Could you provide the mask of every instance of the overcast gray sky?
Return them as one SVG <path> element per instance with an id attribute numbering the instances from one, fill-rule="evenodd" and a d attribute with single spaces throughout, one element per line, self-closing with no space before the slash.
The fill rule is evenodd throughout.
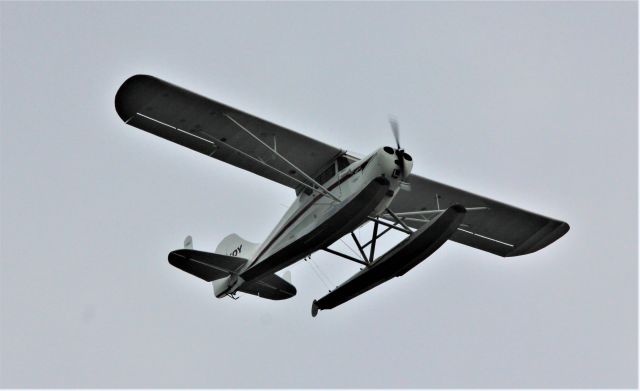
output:
<path id="1" fill-rule="evenodd" d="M 636 387 L 637 379 L 637 5 L 631 2 L 547 3 L 504 2 L 492 3 L 15 3 L 1 2 L 0 7 L 1 234 L 0 387 Z M 558 242 L 534 254 L 508 259 L 449 242 L 419 267 L 334 310 L 310 317 L 310 303 L 327 292 L 308 264 L 300 263 L 290 269 L 299 294 L 289 301 L 273 302 L 246 295 L 237 301 L 216 299 L 209 284 L 169 266 L 166 256 L 190 233 L 197 248 L 210 251 L 231 231 L 255 242 L 263 240 L 295 197 L 292 190 L 125 125 L 112 106 L 116 90 L 126 78 L 139 72 L 154 75 L 336 146 L 364 154 L 393 141 L 386 119 L 391 112 L 400 118 L 403 143 L 414 158 L 414 172 L 568 222 L 572 230 Z M 313 257 L 334 285 L 358 269 L 325 253 Z"/>

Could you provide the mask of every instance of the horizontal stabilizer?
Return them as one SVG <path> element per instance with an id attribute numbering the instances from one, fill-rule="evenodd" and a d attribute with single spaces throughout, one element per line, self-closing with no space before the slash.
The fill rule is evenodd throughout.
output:
<path id="1" fill-rule="evenodd" d="M 435 252 L 457 229 L 464 217 L 466 212 L 465 208 L 459 205 L 455 205 L 450 207 L 429 223 L 413 233 L 393 248 L 334 290 L 312 304 L 312 316 L 316 315 L 318 310 L 331 309 L 352 299 L 394 277 L 401 276 Z"/>
<path id="2" fill-rule="evenodd" d="M 258 296 L 264 298 L 274 300 L 281 300 L 293 297 L 297 292 L 296 288 L 291 283 L 275 274 L 269 274 L 258 279 L 246 282 L 241 285 L 238 291 Z"/>
<path id="3" fill-rule="evenodd" d="M 169 263 L 174 266 L 182 270 L 206 281 L 211 281 L 229 276 L 232 273 L 236 273 L 247 263 L 246 259 L 230 256 L 199 251 L 188 249 L 182 249 L 171 252 L 168 257 Z"/>

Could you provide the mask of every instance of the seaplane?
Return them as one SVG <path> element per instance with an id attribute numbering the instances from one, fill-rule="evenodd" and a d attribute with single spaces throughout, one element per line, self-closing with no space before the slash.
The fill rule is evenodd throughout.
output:
<path id="1" fill-rule="evenodd" d="M 212 284 L 216 298 L 236 298 L 239 292 L 273 300 L 289 299 L 297 294 L 288 270 L 278 275 L 284 269 L 318 251 L 324 251 L 362 266 L 358 272 L 311 304 L 311 314 L 315 317 L 319 311 L 332 309 L 395 277 L 400 277 L 418 265 L 449 240 L 503 257 L 515 257 L 539 251 L 563 236 L 570 229 L 568 224 L 429 179 L 412 173 L 413 157 L 401 147 L 397 120 L 390 118 L 391 129 L 395 139 L 395 147 L 383 146 L 363 157 L 309 137 L 151 76 L 135 75 L 123 82 L 115 96 L 115 111 L 125 123 L 193 150 L 269 179 L 294 190 L 296 198 L 272 231 L 261 244 L 250 242 L 233 233 L 221 240 L 214 253 L 194 250 L 190 235 L 184 240 L 184 247 L 168 253 L 168 262 L 175 267 Z M 391 229 L 407 236 L 383 254 L 376 254 L 376 242 Z M 359 251 L 347 254 L 330 247 L 343 237 L 353 242 Z M 354 231 L 367 224 L 372 233 L 368 241 L 359 240 Z"/>

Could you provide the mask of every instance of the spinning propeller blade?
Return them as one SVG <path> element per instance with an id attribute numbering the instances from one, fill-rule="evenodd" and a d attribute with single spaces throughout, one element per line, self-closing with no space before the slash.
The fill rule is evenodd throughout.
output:
<path id="1" fill-rule="evenodd" d="M 398 122 L 396 118 L 390 115 L 389 120 L 395 140 L 397 145 L 397 149 L 400 150 L 399 133 L 399 127 Z"/>
<path id="2" fill-rule="evenodd" d="M 397 145 L 396 154 L 398 158 L 400 175 L 404 178 L 405 176 L 404 154 L 404 150 L 400 146 L 399 124 L 396 118 L 392 116 L 389 117 L 389 122 Z"/>

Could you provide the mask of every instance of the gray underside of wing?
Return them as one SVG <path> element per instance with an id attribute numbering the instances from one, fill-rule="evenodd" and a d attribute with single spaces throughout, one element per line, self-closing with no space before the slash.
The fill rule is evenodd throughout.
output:
<path id="1" fill-rule="evenodd" d="M 410 175 L 407 181 L 411 184 L 411 191 L 400 191 L 389 208 L 396 213 L 443 209 L 455 204 L 459 204 L 470 209 L 457 231 L 451 236 L 450 240 L 505 257 L 509 257 L 527 254 L 537 251 L 547 246 L 561 237 L 570 229 L 567 223 L 543 216 L 431 180 L 415 175 Z M 417 228 L 424 224 L 415 219 L 405 221 L 410 226 Z M 472 208 L 481 208 L 476 211 Z"/>
<path id="2" fill-rule="evenodd" d="M 297 187 L 301 184 L 291 177 L 305 183 L 310 183 L 307 179 L 232 121 L 228 115 L 307 174 L 315 175 L 344 151 L 225 105 L 154 77 L 145 75 L 136 75 L 126 80 L 116 94 L 115 105 L 118 115 L 128 124 L 207 155 L 293 188 Z"/>

